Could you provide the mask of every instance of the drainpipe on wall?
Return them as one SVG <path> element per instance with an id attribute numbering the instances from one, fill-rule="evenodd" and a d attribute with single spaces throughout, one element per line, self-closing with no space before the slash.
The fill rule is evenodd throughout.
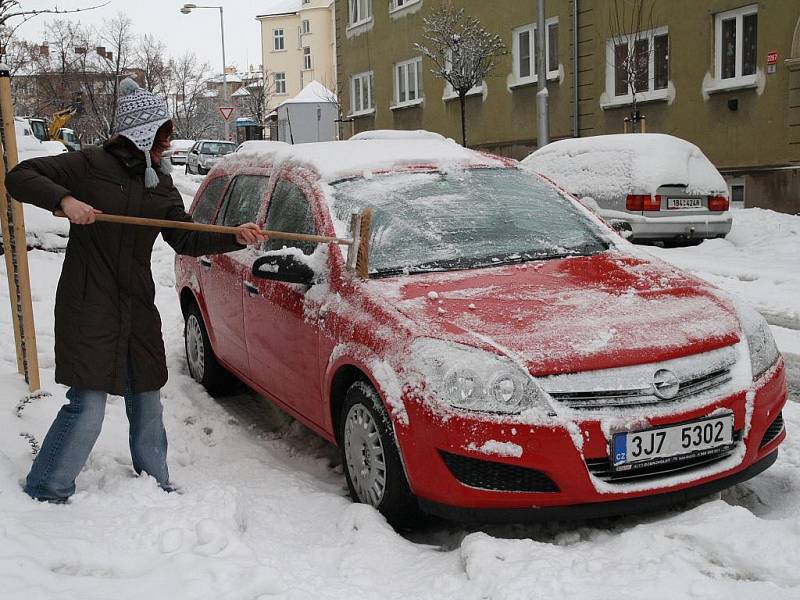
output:
<path id="1" fill-rule="evenodd" d="M 545 42 L 546 34 L 545 11 L 545 0 L 537 0 L 537 25 L 536 48 L 536 66 L 538 85 L 538 89 L 536 97 L 537 121 L 538 126 L 537 143 L 537 147 L 541 148 L 549 143 L 548 95 L 546 83 L 546 46 Z"/>
<path id="2" fill-rule="evenodd" d="M 572 0 L 572 61 L 573 83 L 573 137 L 580 137 L 579 120 L 578 65 L 578 0 Z"/>

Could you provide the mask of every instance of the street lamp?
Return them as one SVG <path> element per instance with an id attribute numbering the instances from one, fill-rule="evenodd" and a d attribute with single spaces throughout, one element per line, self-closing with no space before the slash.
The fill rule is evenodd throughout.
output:
<path id="1" fill-rule="evenodd" d="M 203 6 L 190 3 L 186 3 L 179 11 L 183 14 L 190 14 L 195 9 L 219 9 L 221 33 L 222 51 L 222 64 L 223 68 L 222 72 L 223 80 L 223 104 L 229 104 L 226 68 L 225 45 L 224 31 L 223 6 Z M 225 118 L 224 123 L 225 141 L 230 141 L 229 121 Z"/>

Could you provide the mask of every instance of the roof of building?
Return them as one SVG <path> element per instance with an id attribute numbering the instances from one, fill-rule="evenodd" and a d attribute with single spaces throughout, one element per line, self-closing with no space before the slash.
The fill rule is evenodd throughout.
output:
<path id="1" fill-rule="evenodd" d="M 255 18 L 267 17 L 284 14 L 290 14 L 299 11 L 302 5 L 302 0 L 271 0 L 267 5 L 267 9 Z"/>

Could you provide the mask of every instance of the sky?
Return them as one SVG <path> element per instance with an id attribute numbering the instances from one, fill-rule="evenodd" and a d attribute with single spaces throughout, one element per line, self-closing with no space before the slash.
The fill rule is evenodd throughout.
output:
<path id="1" fill-rule="evenodd" d="M 111 19 L 119 13 L 125 13 L 132 21 L 135 32 L 140 35 L 151 34 L 167 44 L 169 54 L 178 56 L 187 50 L 195 52 L 203 61 L 207 61 L 215 71 L 220 71 L 222 63 L 219 22 L 219 12 L 215 10 L 196 10 L 187 16 L 179 12 L 185 0 L 111 0 L 110 5 L 96 10 L 61 16 L 88 25 L 101 26 L 104 20 Z M 254 16 L 264 13 L 274 0 L 214 0 L 210 2 L 194 1 L 195 5 L 223 5 L 227 64 L 245 70 L 249 64 L 261 65 L 260 27 Z M 105 0 L 21 0 L 24 9 L 61 8 L 76 8 L 101 3 Z M 58 17 L 52 15 L 43 15 L 24 24 L 18 31 L 18 36 L 31 41 L 42 41 L 45 23 Z"/>

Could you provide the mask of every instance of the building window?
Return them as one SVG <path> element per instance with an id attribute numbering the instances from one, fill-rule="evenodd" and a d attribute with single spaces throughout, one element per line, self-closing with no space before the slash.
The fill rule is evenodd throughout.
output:
<path id="1" fill-rule="evenodd" d="M 536 65 L 536 41 L 538 37 L 538 30 L 536 22 L 513 30 L 512 45 L 513 73 L 516 84 L 524 84 L 537 82 Z M 545 33 L 546 63 L 547 79 L 554 79 L 558 77 L 559 71 L 558 40 L 558 17 L 554 17 L 545 21 L 546 27 Z"/>
<path id="2" fill-rule="evenodd" d="M 607 50 L 607 85 L 608 95 L 613 97 L 612 103 L 621 104 L 631 103 L 634 90 L 638 100 L 647 100 L 666 99 L 668 91 L 669 77 L 669 37 L 667 27 L 618 37 L 608 41 Z"/>
<path id="3" fill-rule="evenodd" d="M 301 23 L 301 33 L 304 34 L 309 34 L 310 32 L 310 22 L 308 19 L 304 19 Z"/>
<path id="4" fill-rule="evenodd" d="M 311 48 L 307 46 L 303 48 L 303 69 L 308 70 L 312 69 L 312 65 Z"/>
<path id="5" fill-rule="evenodd" d="M 310 4 L 310 1 L 312 0 L 302 0 L 302 5 Z"/>
<path id="6" fill-rule="evenodd" d="M 281 51 L 285 49 L 284 29 L 275 29 L 273 33 L 274 45 L 274 51 Z"/>
<path id="7" fill-rule="evenodd" d="M 286 95 L 286 76 L 284 72 L 275 72 L 274 76 L 275 94 L 280 95 Z"/>
<path id="8" fill-rule="evenodd" d="M 391 10 L 397 10 L 410 5 L 418 3 L 421 0 L 391 0 L 391 5 L 390 3 Z"/>
<path id="9" fill-rule="evenodd" d="M 371 19 L 372 15 L 371 8 L 371 0 L 348 0 L 349 8 L 349 26 L 355 26 L 366 22 Z"/>
<path id="10" fill-rule="evenodd" d="M 446 81 L 443 97 L 444 100 L 450 100 L 458 97 L 457 93 L 449 82 Z M 467 95 L 473 95 L 482 94 L 483 90 L 483 82 L 481 82 L 471 88 L 467 93 Z M 453 68 L 452 61 L 452 50 L 446 50 L 446 62 L 445 66 L 448 71 Z"/>
<path id="11" fill-rule="evenodd" d="M 423 97 L 422 74 L 422 58 L 418 57 L 407 61 L 396 64 L 394 69 L 395 105 L 400 106 L 419 103 Z"/>
<path id="12" fill-rule="evenodd" d="M 354 115 L 369 113 L 374 110 L 373 85 L 373 72 L 367 72 L 355 75 L 351 79 L 351 97 L 352 101 L 351 108 L 351 114 Z"/>
<path id="13" fill-rule="evenodd" d="M 757 31 L 757 4 L 721 13 L 715 15 L 715 68 L 716 78 L 724 85 L 738 85 L 755 84 L 756 69 Z"/>

